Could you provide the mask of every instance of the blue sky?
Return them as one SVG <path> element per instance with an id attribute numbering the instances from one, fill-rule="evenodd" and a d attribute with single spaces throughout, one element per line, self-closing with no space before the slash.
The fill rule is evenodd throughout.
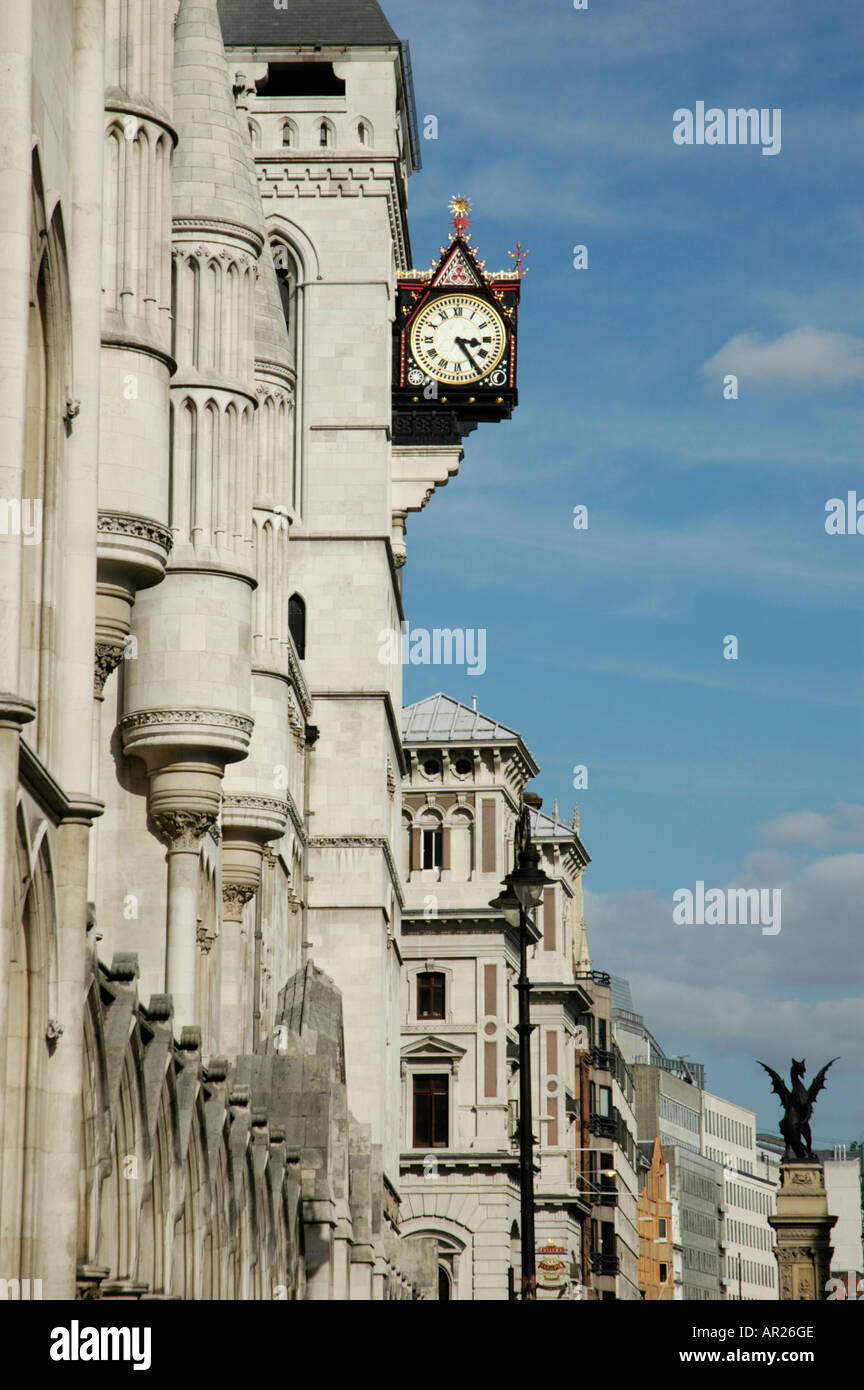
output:
<path id="1" fill-rule="evenodd" d="M 853 1139 L 864 1131 L 862 961 L 864 850 L 862 687 L 864 535 L 826 536 L 825 502 L 863 488 L 864 360 L 860 67 L 864 13 L 844 0 L 701 3 L 696 0 L 590 0 L 587 12 L 564 0 L 541 3 L 383 0 L 390 23 L 411 43 L 419 117 L 438 116 L 438 140 L 423 140 L 424 169 L 409 184 L 414 265 L 427 267 L 446 238 L 450 195 L 473 198 L 473 237 L 489 267 L 506 266 L 517 239 L 530 249 L 520 320 L 520 405 L 511 421 L 469 435 L 461 473 L 408 523 L 405 598 L 412 625 L 487 629 L 487 671 L 480 678 L 452 668 L 406 668 L 406 702 L 442 688 L 519 729 L 543 769 L 535 788 L 569 817 L 575 799 L 592 862 L 586 878 L 586 916 L 595 964 L 630 977 L 636 1006 L 668 1050 L 706 1061 L 709 1087 L 756 1109 L 760 1126 L 775 1128 L 777 1109 L 754 1055 L 782 1068 L 793 1053 L 815 1069 L 836 1052 L 843 1054 L 815 1116 L 819 1143 Z M 672 892 L 702 880 L 709 886 L 782 887 L 783 930 L 772 938 L 751 927 L 674 926 Z M 705 106 L 781 108 L 782 151 L 770 158 L 756 146 L 677 146 L 672 139 L 674 110 Z M 723 372 L 739 375 L 739 400 L 723 400 Z M 588 765 L 588 788 L 572 790 L 573 764 Z M 739 637 L 739 660 L 723 660 L 725 635 Z M 588 246 L 588 270 L 573 270 L 573 246 Z M 571 526 L 576 504 L 589 507 L 587 531 Z"/>

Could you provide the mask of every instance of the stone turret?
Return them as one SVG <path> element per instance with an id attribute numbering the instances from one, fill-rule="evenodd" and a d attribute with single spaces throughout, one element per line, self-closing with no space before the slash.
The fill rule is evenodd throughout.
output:
<path id="1" fill-rule="evenodd" d="M 171 370 L 171 163 L 177 136 L 171 120 L 171 0 L 154 0 L 146 6 L 131 6 L 119 0 L 107 0 L 103 239 L 101 405 L 99 464 L 99 510 L 95 693 L 101 702 L 107 679 L 129 649 L 128 638 L 136 592 L 161 581 L 172 541 L 168 526 L 168 395 Z"/>
<path id="2" fill-rule="evenodd" d="M 253 555 L 254 306 L 258 259 L 264 242 L 255 183 L 237 121 L 214 0 L 181 0 L 174 35 L 174 115 L 179 141 L 173 169 L 174 347 L 177 369 L 172 384 L 171 530 L 174 544 L 166 579 L 135 606 L 138 655 L 127 684 L 127 713 L 121 724 L 126 754 L 143 758 L 148 769 L 150 819 L 169 845 L 167 990 L 173 994 L 176 1026 L 194 1023 L 199 972 L 196 924 L 200 848 L 205 835 L 217 825 L 225 765 L 247 757 L 252 729 L 250 668 Z M 230 873 L 223 857 L 222 885 L 234 918 L 255 890 L 254 866 L 244 851 Z M 236 942 L 222 942 L 218 956 L 226 955 L 222 973 L 233 973 Z"/>

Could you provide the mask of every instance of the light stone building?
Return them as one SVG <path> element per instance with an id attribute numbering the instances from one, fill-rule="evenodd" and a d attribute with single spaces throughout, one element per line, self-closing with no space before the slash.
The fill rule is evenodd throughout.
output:
<path id="1" fill-rule="evenodd" d="M 407 764 L 403 801 L 402 870 L 407 902 L 403 916 L 402 1153 L 403 1231 L 435 1239 L 438 1251 L 440 1298 L 501 1301 L 518 1285 L 521 1256 L 518 1136 L 518 933 L 490 904 L 512 864 L 514 832 L 526 783 L 539 771 L 521 736 L 504 724 L 441 693 L 404 709 L 403 738 Z M 607 976 L 591 969 L 582 904 L 582 875 L 590 860 L 577 828 L 535 808 L 530 811 L 531 835 L 549 882 L 537 914 L 527 961 L 531 985 L 531 1038 L 538 1298 L 637 1297 L 635 1122 L 623 1072 L 612 1052 Z"/>
<path id="2" fill-rule="evenodd" d="M 683 1058 L 668 1058 L 633 1007 L 626 982 L 618 979 L 614 1034 L 629 1058 L 636 1083 L 636 1109 L 640 1143 L 649 1144 L 658 1136 L 662 1145 L 705 1156 L 718 1166 L 722 1184 L 717 1213 L 720 1219 L 717 1248 L 713 1253 L 703 1243 L 689 1255 L 686 1248 L 687 1227 L 676 1214 L 682 1237 L 681 1255 L 682 1288 L 687 1286 L 687 1269 L 711 1277 L 689 1282 L 694 1293 L 682 1297 L 701 1297 L 717 1275 L 726 1301 L 778 1299 L 774 1234 L 767 1219 L 775 1212 L 780 1168 L 757 1139 L 754 1112 L 707 1091 L 703 1065 Z M 707 1225 L 700 1214 L 692 1218 L 693 1228 Z M 687 1179 L 701 1186 L 702 1174 Z"/>
<path id="3" fill-rule="evenodd" d="M 418 160 L 408 56 L 374 0 L 318 0 L 284 9 L 262 0 L 19 0 L 0 11 L 2 166 L 0 173 L 0 693 L 0 1085 L 0 1278 L 41 1279 L 45 1297 L 397 1298 L 437 1296 L 438 1248 L 413 1230 L 400 1199 L 400 912 L 401 667 L 379 662 L 379 632 L 399 627 L 406 521 L 459 468 L 459 446 L 394 448 L 390 436 L 392 322 L 396 277 L 411 270 L 405 185 Z M 565 1048 L 566 988 L 559 1002 L 562 1069 L 570 1064 Z M 491 1108 L 485 1121 L 504 1132 L 508 1116 Z"/>

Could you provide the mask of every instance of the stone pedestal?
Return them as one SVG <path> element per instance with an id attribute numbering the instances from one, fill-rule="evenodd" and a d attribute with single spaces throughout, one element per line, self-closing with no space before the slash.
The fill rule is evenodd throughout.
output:
<path id="1" fill-rule="evenodd" d="M 777 1241 L 775 1253 L 778 1261 L 780 1301 L 820 1301 L 825 1298 L 832 1254 L 830 1234 L 837 1218 L 829 1214 L 822 1165 L 816 1160 L 807 1162 L 794 1160 L 781 1163 L 781 1187 L 777 1197 L 777 1214 L 768 1218 L 769 1224 L 775 1229 Z"/>

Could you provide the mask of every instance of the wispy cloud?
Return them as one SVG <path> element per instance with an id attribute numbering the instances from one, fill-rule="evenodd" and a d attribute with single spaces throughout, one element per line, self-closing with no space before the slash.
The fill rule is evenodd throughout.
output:
<path id="1" fill-rule="evenodd" d="M 809 325 L 786 332 L 772 341 L 765 341 L 756 333 L 744 333 L 734 336 L 712 357 L 701 366 L 702 374 L 715 379 L 729 373 L 737 375 L 742 383 L 809 390 L 844 386 L 864 379 L 864 342 L 847 334 L 825 331 Z"/>

